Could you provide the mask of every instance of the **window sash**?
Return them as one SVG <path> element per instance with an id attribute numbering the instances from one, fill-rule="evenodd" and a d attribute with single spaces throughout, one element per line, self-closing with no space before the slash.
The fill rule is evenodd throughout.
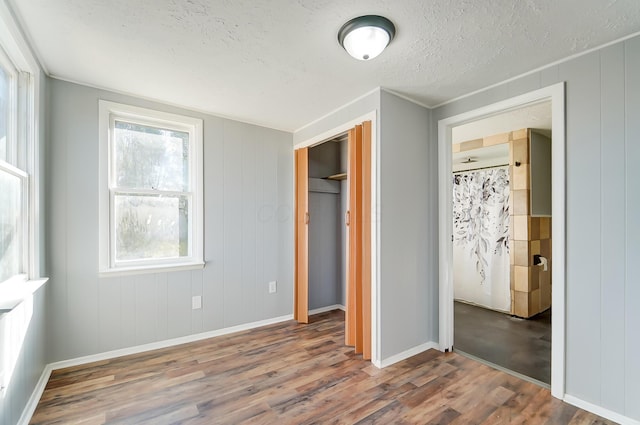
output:
<path id="1" fill-rule="evenodd" d="M 173 121 L 162 120 L 119 112 L 111 112 L 109 116 L 108 135 L 108 166 L 109 218 L 109 266 L 112 270 L 125 269 L 143 269 L 149 267 L 179 265 L 201 261 L 201 247 L 198 251 L 195 247 L 197 237 L 194 231 L 195 217 L 200 215 L 194 209 L 202 206 L 195 206 L 194 198 L 196 193 L 192 190 L 198 186 L 195 180 L 197 176 L 196 167 L 197 153 L 202 151 L 196 148 L 197 138 L 195 126 Z M 184 132 L 189 134 L 188 170 L 185 185 L 190 190 L 182 191 L 175 191 L 139 188 L 126 188 L 118 187 L 116 180 L 117 176 L 115 126 L 116 121 L 166 130 Z M 188 227 L 187 232 L 188 256 L 153 258 L 144 258 L 132 260 L 118 260 L 116 253 L 117 228 L 116 223 L 116 204 L 115 199 L 117 195 L 183 197 L 188 198 Z"/>
<path id="2" fill-rule="evenodd" d="M 0 281 L 0 284 L 11 282 L 28 280 L 29 264 L 29 216 L 28 212 L 29 204 L 29 177 L 27 173 L 3 161 L 0 161 L 0 173 L 4 173 L 17 178 L 19 182 L 20 200 L 20 209 L 19 220 L 17 226 L 17 237 L 20 241 L 20 249 L 17 267 L 18 272 L 8 277 L 4 281 Z"/>
<path id="3" fill-rule="evenodd" d="M 14 166 L 23 168 L 24 164 L 18 164 L 18 129 L 20 112 L 18 106 L 19 87 L 18 82 L 18 77 L 19 73 L 13 64 L 0 47 L 0 67 L 7 73 L 8 77 L 9 90 L 7 122 L 6 147 L 6 154 L 5 158 L 0 158 L 0 160 Z"/>
<path id="4" fill-rule="evenodd" d="M 155 120 L 151 118 L 145 118 L 118 113 L 111 113 L 109 121 L 109 189 L 117 189 L 122 190 L 126 188 L 119 188 L 116 180 L 117 176 L 116 145 L 115 134 L 116 126 L 116 122 L 121 122 L 164 130 L 187 133 L 189 136 L 189 158 L 187 164 L 187 174 L 185 183 L 188 190 L 193 190 L 195 183 L 194 165 L 195 157 L 195 131 L 193 126 L 188 126 L 182 123 L 171 122 L 162 120 Z M 128 188 L 126 189 L 144 190 L 144 188 Z"/>
<path id="5" fill-rule="evenodd" d="M 158 191 L 148 190 L 118 190 L 110 190 L 110 235 L 110 263 L 112 268 L 131 267 L 151 265 L 179 264 L 191 260 L 195 260 L 194 256 L 193 225 L 194 220 L 193 201 L 193 193 L 189 192 Z M 188 206 L 187 211 L 187 249 L 188 255 L 184 256 L 146 258 L 126 260 L 118 260 L 116 251 L 118 232 L 116 222 L 116 197 L 125 195 L 138 196 L 145 196 L 161 198 L 166 197 L 176 198 L 183 197 L 187 199 Z"/>
<path id="6" fill-rule="evenodd" d="M 8 92 L 6 120 L 6 148 L 5 155 L 0 158 L 0 172 L 18 178 L 20 202 L 18 219 L 16 231 L 20 246 L 16 266 L 17 272 L 7 277 L 0 284 L 10 284 L 28 281 L 31 271 L 31 228 L 35 225 L 30 211 L 31 183 L 28 172 L 28 152 L 31 147 L 30 140 L 32 123 L 31 104 L 29 100 L 33 90 L 31 78 L 29 72 L 20 72 L 2 48 L 0 48 L 0 65 L 8 78 Z M 9 207 L 0 204 L 0 208 Z"/>

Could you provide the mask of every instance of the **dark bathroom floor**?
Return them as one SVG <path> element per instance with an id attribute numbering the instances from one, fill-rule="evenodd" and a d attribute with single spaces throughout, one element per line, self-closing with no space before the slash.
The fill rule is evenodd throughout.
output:
<path id="1" fill-rule="evenodd" d="M 454 350 L 458 350 L 550 385 L 551 371 L 551 312 L 548 310 L 530 319 L 524 319 L 516 318 L 506 314 L 459 302 L 454 302 Z"/>

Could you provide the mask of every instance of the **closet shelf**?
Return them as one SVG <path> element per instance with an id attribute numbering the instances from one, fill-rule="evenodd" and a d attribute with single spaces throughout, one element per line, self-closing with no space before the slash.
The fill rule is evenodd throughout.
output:
<path id="1" fill-rule="evenodd" d="M 331 193 L 336 194 L 340 194 L 340 182 L 332 180 L 328 180 L 325 178 L 309 178 L 308 183 L 308 188 L 309 192 Z"/>
<path id="2" fill-rule="evenodd" d="M 338 173 L 340 174 L 336 174 L 325 177 L 325 179 L 332 180 L 338 180 L 338 181 L 347 179 L 347 173 Z"/>

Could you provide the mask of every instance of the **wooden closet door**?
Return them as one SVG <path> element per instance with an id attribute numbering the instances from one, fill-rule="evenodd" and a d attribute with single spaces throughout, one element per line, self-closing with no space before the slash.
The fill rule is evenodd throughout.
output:
<path id="1" fill-rule="evenodd" d="M 363 346 L 362 351 L 364 359 L 371 359 L 371 253 L 372 224 L 371 215 L 372 208 L 371 201 L 372 197 L 371 168 L 372 157 L 371 142 L 372 131 L 371 126 L 371 121 L 365 121 L 362 126 L 362 159 L 361 176 L 362 196 L 361 207 L 362 235 L 361 239 L 362 243 L 361 250 L 362 254 L 361 259 L 361 277 L 362 287 L 361 291 L 362 303 L 362 324 Z"/>
<path id="2" fill-rule="evenodd" d="M 345 343 L 355 347 L 355 353 L 362 353 L 364 359 L 371 359 L 371 122 L 367 121 L 349 131 L 348 163 L 349 193 L 348 224 L 349 243 L 348 250 L 347 301 L 347 308 L 345 328 Z"/>
<path id="3" fill-rule="evenodd" d="M 294 295 L 294 319 L 301 323 L 308 323 L 308 225 L 309 221 L 308 202 L 308 148 L 303 148 L 295 151 L 295 176 L 296 181 L 295 196 L 295 272 Z"/>
<path id="4" fill-rule="evenodd" d="M 359 267 L 360 263 L 359 256 L 360 252 L 358 240 L 359 236 L 358 227 L 360 223 L 358 216 L 358 200 L 361 196 L 358 183 L 360 166 L 359 155 L 361 149 L 362 127 L 358 125 L 349 131 L 348 138 L 348 168 L 347 172 L 349 189 L 347 218 L 348 234 L 348 245 L 347 250 L 348 254 L 347 279 L 345 327 L 345 344 L 356 347 L 356 353 L 362 352 L 357 349 L 362 345 L 362 330 L 359 325 L 361 312 L 358 308 L 359 303 L 358 298 L 360 276 Z"/>

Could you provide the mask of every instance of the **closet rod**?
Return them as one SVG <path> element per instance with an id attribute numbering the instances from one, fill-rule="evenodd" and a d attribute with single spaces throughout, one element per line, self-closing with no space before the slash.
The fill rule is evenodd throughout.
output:
<path id="1" fill-rule="evenodd" d="M 461 170 L 452 172 L 452 174 L 457 174 L 466 172 L 471 171 L 475 171 L 487 169 L 493 169 L 498 168 L 507 167 L 510 165 L 508 164 L 504 164 L 500 165 L 490 166 L 485 167 L 481 167 L 470 169 Z"/>

